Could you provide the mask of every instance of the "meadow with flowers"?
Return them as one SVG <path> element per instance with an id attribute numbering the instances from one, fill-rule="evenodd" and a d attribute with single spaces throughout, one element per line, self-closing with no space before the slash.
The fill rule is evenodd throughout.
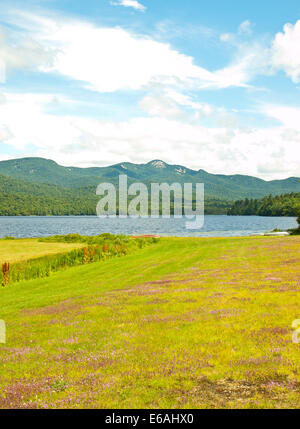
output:
<path id="1" fill-rule="evenodd" d="M 0 318 L 6 322 L 6 343 L 0 345 L 0 408 L 298 408 L 300 403 L 300 344 L 292 341 L 292 322 L 300 317 L 300 236 L 282 237 L 204 238 L 161 238 L 146 245 L 133 245 L 129 252 L 54 270 L 49 275 L 11 283 L 0 288 Z M 32 241 L 32 245 L 58 246 L 58 238 L 42 242 Z M 87 245 L 83 243 L 69 243 L 77 252 Z M 9 239 L 0 242 L 0 252 L 9 244 Z M 45 257 L 34 250 L 34 257 Z"/>

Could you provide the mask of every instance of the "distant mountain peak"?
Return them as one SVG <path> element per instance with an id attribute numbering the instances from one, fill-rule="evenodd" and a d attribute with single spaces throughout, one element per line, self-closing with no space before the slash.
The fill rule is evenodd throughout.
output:
<path id="1" fill-rule="evenodd" d="M 157 168 L 166 168 L 167 166 L 167 165 L 164 161 L 160 160 L 154 160 L 149 163 L 149 164 L 154 167 Z"/>

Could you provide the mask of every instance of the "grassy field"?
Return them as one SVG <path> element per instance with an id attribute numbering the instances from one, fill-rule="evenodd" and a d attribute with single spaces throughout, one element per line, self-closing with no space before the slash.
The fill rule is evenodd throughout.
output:
<path id="1" fill-rule="evenodd" d="M 0 319 L 5 320 L 7 327 L 7 343 L 0 345 L 0 408 L 40 408 L 91 408 L 300 408 L 300 344 L 293 343 L 291 326 L 294 319 L 300 319 L 300 237 L 252 237 L 248 238 L 215 238 L 211 239 L 163 238 L 159 243 L 122 258 L 73 268 L 53 274 L 50 278 L 22 282 L 0 290 Z"/>
<path id="2" fill-rule="evenodd" d="M 47 255 L 54 254 L 61 252 L 67 252 L 75 248 L 83 247 L 83 243 L 57 243 L 39 242 L 38 239 L 22 239 L 14 240 L 0 239 L 0 264 L 7 262 L 16 262 Z"/>

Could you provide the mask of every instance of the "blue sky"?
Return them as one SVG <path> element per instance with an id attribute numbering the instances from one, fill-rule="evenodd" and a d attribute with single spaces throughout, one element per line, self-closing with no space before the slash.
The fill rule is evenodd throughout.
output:
<path id="1" fill-rule="evenodd" d="M 100 166 L 125 161 L 141 163 L 157 159 L 215 173 L 237 174 L 250 174 L 267 179 L 300 176 L 300 2 L 289 0 L 284 2 L 262 1 L 242 2 L 235 0 L 202 2 L 198 0 L 139 0 L 63 0 L 18 2 L 3 0 L 0 7 L 0 159 L 28 156 L 40 156 L 53 159 L 63 165 Z"/>

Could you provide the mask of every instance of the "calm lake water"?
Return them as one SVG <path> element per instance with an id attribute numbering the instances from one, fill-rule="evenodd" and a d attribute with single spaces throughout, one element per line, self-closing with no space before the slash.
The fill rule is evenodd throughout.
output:
<path id="1" fill-rule="evenodd" d="M 121 219 L 117 218 L 113 219 L 101 219 L 95 216 L 89 216 L 35 217 L 31 216 L 27 217 L 0 217 L 0 237 L 9 236 L 13 236 L 17 238 L 38 237 L 60 234 L 77 233 L 84 235 L 96 235 L 105 232 L 109 232 L 115 234 L 137 235 L 142 234 L 157 234 L 163 236 L 183 236 L 208 237 L 231 236 L 245 236 L 267 232 L 275 228 L 279 228 L 283 230 L 297 227 L 296 218 L 290 217 L 271 217 L 206 215 L 204 226 L 201 230 L 186 230 L 185 218 L 179 219 L 154 219 L 150 218 L 146 219 Z"/>

